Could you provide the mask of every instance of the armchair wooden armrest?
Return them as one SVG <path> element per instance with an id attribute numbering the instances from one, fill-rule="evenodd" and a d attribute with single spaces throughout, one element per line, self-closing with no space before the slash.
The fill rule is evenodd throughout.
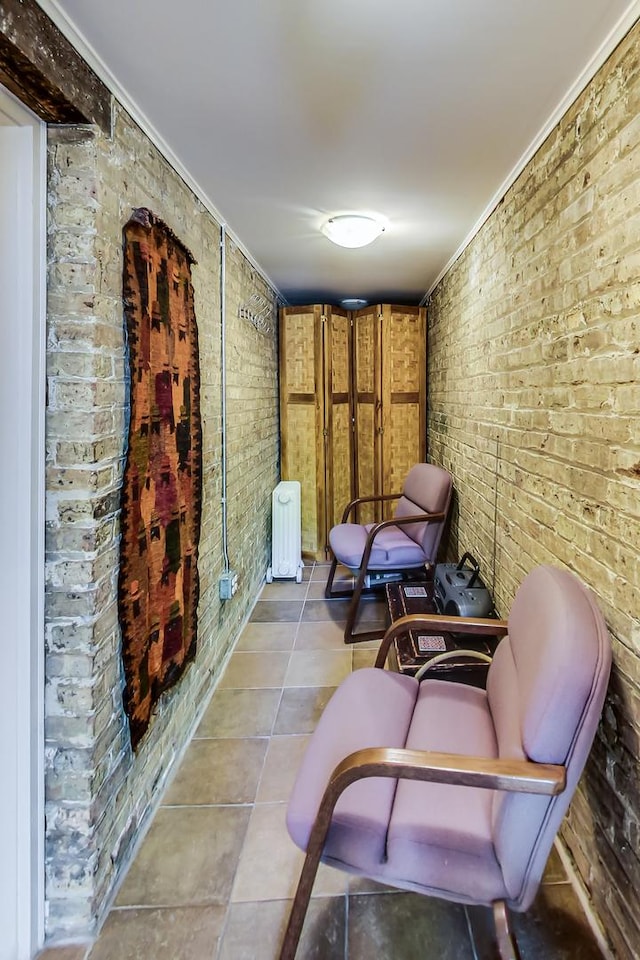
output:
<path id="1" fill-rule="evenodd" d="M 450 616 L 434 613 L 432 614 L 410 614 L 396 620 L 387 630 L 382 640 L 374 666 L 380 668 L 384 668 L 390 647 L 394 640 L 399 636 L 411 630 L 420 629 L 435 632 L 442 630 L 450 632 L 489 636 L 504 636 L 508 631 L 508 621 L 489 618 L 463 617 Z"/>
<path id="2" fill-rule="evenodd" d="M 565 787 L 566 774 L 564 765 L 537 763 L 532 761 L 482 757 L 398 748 L 372 748 L 360 749 L 347 757 L 333 770 L 319 809 L 335 795 L 332 806 L 346 787 L 357 780 L 369 777 L 390 777 L 476 787 L 514 792 L 557 796 Z"/>

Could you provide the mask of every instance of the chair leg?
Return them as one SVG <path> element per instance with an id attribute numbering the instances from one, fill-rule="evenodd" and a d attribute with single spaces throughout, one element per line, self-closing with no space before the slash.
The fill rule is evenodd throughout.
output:
<path id="1" fill-rule="evenodd" d="M 294 960 L 302 930 L 320 860 L 322 846 L 307 852 L 289 917 L 288 923 L 279 956 L 279 960 Z"/>
<path id="2" fill-rule="evenodd" d="M 497 942 L 500 960 L 520 960 L 520 955 L 513 934 L 507 904 L 503 901 L 495 901 L 493 904 L 493 915 Z"/>
<path id="3" fill-rule="evenodd" d="M 381 639 L 384 635 L 384 630 L 371 631 L 358 634 L 353 633 L 358 611 L 360 598 L 363 589 L 366 571 L 361 570 L 356 579 L 353 591 L 333 591 L 333 585 L 338 563 L 337 557 L 333 557 L 325 589 L 325 598 L 330 599 L 350 597 L 351 601 L 349 605 L 347 619 L 344 634 L 344 642 L 348 644 L 366 640 Z"/>
<path id="4" fill-rule="evenodd" d="M 385 630 L 381 629 L 370 631 L 366 631 L 355 634 L 354 629 L 358 613 L 361 595 L 363 590 L 366 573 L 366 569 L 362 565 L 357 576 L 352 597 L 348 610 L 347 620 L 344 633 L 344 642 L 347 644 L 371 640 L 380 639 L 384 636 Z"/>
<path id="5" fill-rule="evenodd" d="M 334 556 L 330 569 L 325 588 L 325 598 L 330 600 L 333 596 L 333 584 L 335 575 L 337 568 L 337 558 Z"/>
<path id="6" fill-rule="evenodd" d="M 326 599 L 340 599 L 353 597 L 353 589 L 348 587 L 345 589 L 334 589 L 334 580 L 336 573 L 338 564 L 338 560 L 334 557 L 331 564 L 329 573 L 325 587 L 324 595 Z"/>

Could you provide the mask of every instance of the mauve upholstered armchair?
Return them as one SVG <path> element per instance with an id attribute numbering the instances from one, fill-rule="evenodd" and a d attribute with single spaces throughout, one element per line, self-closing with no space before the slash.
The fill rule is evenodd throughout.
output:
<path id="1" fill-rule="evenodd" d="M 492 907 L 500 956 L 504 960 L 518 957 L 510 928 L 508 910 L 525 911 L 533 901 L 554 840 L 588 756 L 602 710 L 610 671 L 611 649 L 605 622 L 590 591 L 571 573 L 543 565 L 532 571 L 520 585 L 507 621 L 413 615 L 396 621 L 384 637 L 375 667 L 355 671 L 339 687 L 325 709 L 305 754 L 288 806 L 287 827 L 294 842 L 307 853 L 280 958 L 293 959 L 319 861 L 400 888 L 463 903 Z M 382 669 L 390 643 L 403 630 L 416 627 L 436 631 L 453 627 L 467 631 L 503 635 L 488 671 L 486 690 L 437 678 L 421 680 Z"/>
<path id="2" fill-rule="evenodd" d="M 415 571 L 434 565 L 451 500 L 452 482 L 450 473 L 435 465 L 420 462 L 410 470 L 400 493 L 355 499 L 347 505 L 340 524 L 331 528 L 329 542 L 333 556 L 325 591 L 327 600 L 342 594 L 334 591 L 334 579 L 339 562 L 355 573 L 355 583 L 348 612 L 344 635 L 346 643 L 382 638 L 384 630 L 354 632 L 362 592 L 367 574 Z M 349 518 L 360 504 L 398 500 L 393 519 L 371 524 L 349 523 Z"/>

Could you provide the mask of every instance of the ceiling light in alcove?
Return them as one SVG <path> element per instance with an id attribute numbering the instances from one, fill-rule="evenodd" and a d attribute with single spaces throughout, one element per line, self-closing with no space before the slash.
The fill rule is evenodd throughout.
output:
<path id="1" fill-rule="evenodd" d="M 365 246 L 374 241 L 386 228 L 381 218 L 357 214 L 346 214 L 334 216 L 325 221 L 321 228 L 322 233 L 332 242 L 344 247 L 353 248 Z"/>
<path id="2" fill-rule="evenodd" d="M 341 305 L 344 309 L 349 310 L 358 310 L 368 305 L 366 299 L 352 298 L 347 298 L 342 300 L 341 301 Z"/>

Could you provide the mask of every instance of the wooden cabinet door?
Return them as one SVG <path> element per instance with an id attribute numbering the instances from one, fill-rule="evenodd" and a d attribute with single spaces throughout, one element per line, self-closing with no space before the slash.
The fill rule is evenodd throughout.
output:
<path id="1" fill-rule="evenodd" d="M 340 521 L 345 505 L 353 498 L 399 492 L 410 468 L 426 457 L 426 312 L 424 308 L 375 305 L 351 314 L 337 307 L 316 305 L 281 309 L 280 346 L 281 478 L 301 482 L 302 550 L 305 559 L 326 559 L 329 529 Z M 367 505 L 359 509 L 358 522 L 374 522 L 392 514 L 395 503 L 384 507 Z"/>
<path id="2" fill-rule="evenodd" d="M 302 554 L 307 559 L 324 559 L 326 522 L 325 511 L 324 381 L 322 331 L 322 309 L 320 305 L 304 307 L 286 307 L 280 312 L 280 402 L 281 424 L 281 475 L 283 480 L 299 480 L 301 485 Z"/>
<path id="3" fill-rule="evenodd" d="M 381 330 L 380 307 L 372 306 L 353 313 L 354 371 L 355 461 L 355 496 L 361 497 L 381 494 L 382 475 L 380 470 L 381 352 Z M 358 521 L 364 523 L 380 519 L 380 509 L 367 505 L 359 509 Z"/>
<path id="4" fill-rule="evenodd" d="M 337 307 L 326 305 L 324 309 L 323 331 L 324 335 L 325 408 L 326 507 L 327 543 L 329 529 L 340 522 L 345 506 L 354 498 L 353 451 L 352 356 L 352 322 L 350 313 Z"/>
<path id="5" fill-rule="evenodd" d="M 382 491 L 388 493 L 399 491 L 410 468 L 415 464 L 425 460 L 426 454 L 426 309 L 417 307 L 383 305 L 382 310 L 382 422 L 381 445 Z M 393 510 L 391 505 L 386 511 L 390 515 Z"/>

